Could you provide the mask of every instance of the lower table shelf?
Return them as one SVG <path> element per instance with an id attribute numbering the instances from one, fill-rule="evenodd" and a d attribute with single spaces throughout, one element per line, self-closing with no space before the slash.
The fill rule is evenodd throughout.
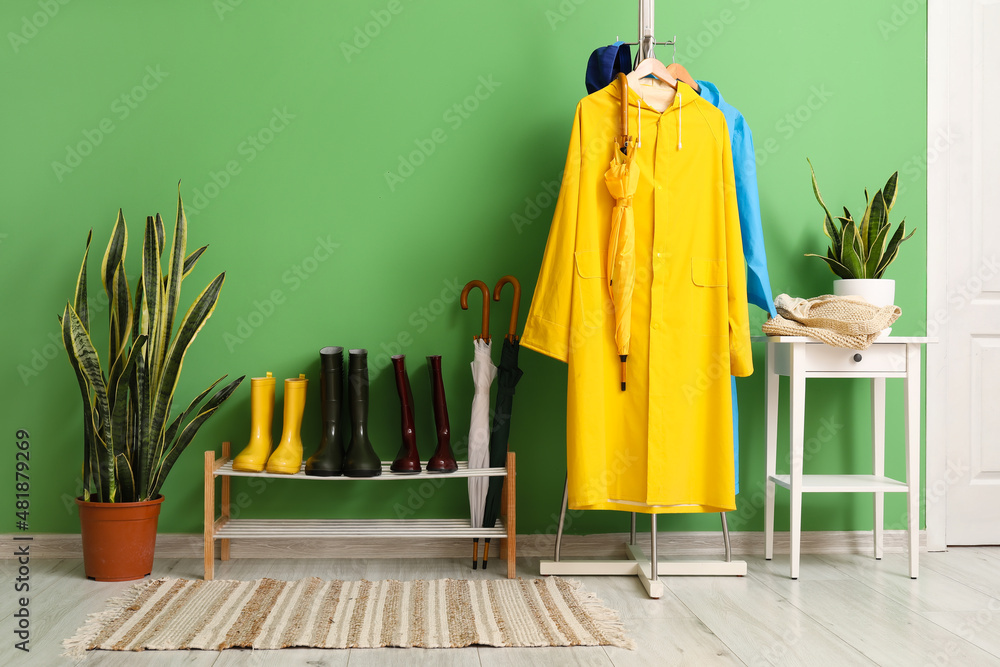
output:
<path id="1" fill-rule="evenodd" d="M 217 459 L 214 451 L 205 452 L 204 537 L 205 580 L 214 578 L 215 540 L 220 540 L 220 560 L 227 561 L 230 556 L 230 539 L 247 540 L 349 538 L 379 539 L 388 538 L 498 538 L 500 555 L 507 560 L 507 577 L 516 578 L 516 517 L 515 454 L 508 451 L 505 467 L 470 469 L 467 462 L 459 462 L 459 470 L 448 474 L 421 473 L 410 475 L 387 474 L 370 478 L 318 477 L 305 476 L 304 471 L 294 475 L 279 475 L 233 471 L 229 442 L 222 444 L 222 458 Z M 473 527 L 467 519 L 231 519 L 230 482 L 232 477 L 273 477 L 294 480 L 346 482 L 397 481 L 436 479 L 467 479 L 473 477 L 506 477 L 501 502 L 501 515 L 493 528 Z M 221 479 L 221 516 L 215 517 L 215 478 Z M 387 473 L 389 462 L 382 465 Z"/>
<path id="2" fill-rule="evenodd" d="M 908 492 L 908 487 L 905 482 L 883 476 L 856 474 L 803 474 L 802 479 L 802 492 Z M 769 479 L 777 485 L 787 489 L 791 489 L 790 476 L 786 474 L 769 475 Z"/>

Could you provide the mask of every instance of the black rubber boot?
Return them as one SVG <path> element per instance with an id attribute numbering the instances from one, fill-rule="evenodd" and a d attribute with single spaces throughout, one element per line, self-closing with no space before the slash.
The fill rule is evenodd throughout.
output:
<path id="1" fill-rule="evenodd" d="M 367 364 L 367 349 L 352 349 L 349 353 L 348 387 L 349 397 L 349 407 L 352 425 L 350 444 L 344 457 L 343 474 L 349 477 L 372 477 L 381 475 L 381 461 L 368 439 L 369 378 Z"/>
<path id="2" fill-rule="evenodd" d="M 320 350 L 321 367 L 320 388 L 322 424 L 322 437 L 320 446 L 306 463 L 305 474 L 311 476 L 329 477 L 342 475 L 344 453 L 343 438 L 343 423 L 341 419 L 341 409 L 343 405 L 343 347 L 326 347 Z"/>

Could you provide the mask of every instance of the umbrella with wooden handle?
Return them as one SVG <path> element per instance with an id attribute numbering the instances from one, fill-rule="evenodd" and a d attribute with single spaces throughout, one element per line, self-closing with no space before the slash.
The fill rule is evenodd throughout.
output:
<path id="1" fill-rule="evenodd" d="M 489 457 L 489 442 L 490 436 L 489 425 L 490 391 L 497 370 L 491 359 L 491 344 L 489 330 L 490 291 L 485 283 L 479 280 L 474 280 L 467 283 L 461 294 L 460 303 L 463 310 L 468 310 L 468 293 L 477 287 L 483 294 L 482 328 L 480 336 L 474 336 L 474 359 L 471 365 L 474 387 L 468 444 L 468 465 L 470 469 L 487 467 Z M 486 497 L 488 479 L 484 477 L 470 477 L 468 481 L 471 527 L 481 528 Z M 473 570 L 478 567 L 478 537 L 474 541 Z"/>
<path id="2" fill-rule="evenodd" d="M 521 292 L 520 284 L 515 277 L 508 275 L 500 279 L 493 290 L 493 300 L 499 301 L 503 287 L 508 284 L 513 285 L 513 299 L 508 331 L 503 343 L 498 371 L 497 382 L 498 387 L 492 427 L 490 432 L 489 459 L 490 467 L 504 467 L 506 461 L 510 429 L 510 420 L 515 387 L 523 372 L 518 368 L 519 340 L 517 333 L 517 323 Z M 494 528 L 501 509 L 501 497 L 504 481 L 504 477 L 490 477 L 483 515 L 483 527 Z M 490 539 L 486 537 L 483 560 L 483 568 L 487 568 Z"/>

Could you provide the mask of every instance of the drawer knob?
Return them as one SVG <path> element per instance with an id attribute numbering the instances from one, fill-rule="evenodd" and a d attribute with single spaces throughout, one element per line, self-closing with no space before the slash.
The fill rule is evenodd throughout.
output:
<path id="1" fill-rule="evenodd" d="M 853 355 L 853 361 L 858 362 L 862 361 L 862 355 L 859 353 L 857 353 Z"/>

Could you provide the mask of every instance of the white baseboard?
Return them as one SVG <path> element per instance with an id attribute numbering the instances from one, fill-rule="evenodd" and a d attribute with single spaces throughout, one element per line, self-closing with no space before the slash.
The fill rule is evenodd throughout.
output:
<path id="1" fill-rule="evenodd" d="M 395 538 L 391 540 L 352 539 L 316 540 L 231 541 L 231 558 L 466 558 L 469 552 L 469 539 L 415 539 Z M 665 532 L 658 535 L 658 551 L 662 560 L 673 556 L 720 557 L 725 553 L 721 532 Z M 803 554 L 826 553 L 871 553 L 873 534 L 869 531 L 811 531 L 802 533 L 801 550 Z M 623 556 L 627 532 L 589 535 L 564 535 L 561 555 L 568 557 L 614 558 Z M 82 558 L 81 537 L 77 534 L 35 534 L 30 542 L 17 542 L 30 545 L 30 556 L 37 558 Z M 203 558 L 203 536 L 199 534 L 162 534 L 157 537 L 156 556 L 160 558 Z M 553 556 L 555 536 L 546 534 L 517 535 L 517 556 L 547 558 Z M 731 537 L 732 552 L 737 555 L 763 556 L 765 535 L 761 532 L 732 532 Z M 884 534 L 885 552 L 906 552 L 906 530 L 887 530 Z M 775 536 L 775 553 L 788 553 L 788 532 L 777 532 Z M 5 547 L 0 550 L 0 559 L 15 558 L 12 535 L 2 535 Z M 638 544 L 648 551 L 649 534 L 639 532 Z M 926 534 L 920 530 L 920 550 L 926 550 Z M 490 554 L 499 559 L 499 550 L 494 544 Z"/>

